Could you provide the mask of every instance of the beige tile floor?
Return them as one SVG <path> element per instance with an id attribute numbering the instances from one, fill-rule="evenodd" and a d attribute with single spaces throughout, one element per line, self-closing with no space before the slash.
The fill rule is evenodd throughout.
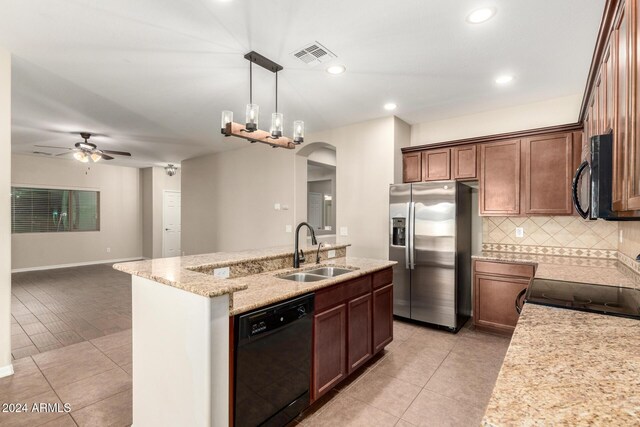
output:
<path id="1" fill-rule="evenodd" d="M 130 287 L 127 276 L 114 275 L 107 266 L 99 271 L 83 268 L 67 270 L 74 279 L 71 285 L 60 276 L 57 269 L 49 276 L 43 272 L 23 274 L 14 290 L 14 297 L 25 307 L 19 309 L 14 321 L 31 343 L 38 351 L 14 360 L 15 376 L 0 379 L 0 402 L 47 403 L 71 404 L 71 413 L 42 413 L 34 412 L 14 414 L 0 413 L 0 426 L 127 426 L 131 424 L 131 332 L 129 328 L 112 333 L 130 320 Z M 455 335 L 430 328 L 396 320 L 394 324 L 394 340 L 385 351 L 307 410 L 291 425 L 329 426 L 479 426 L 509 343 L 509 339 L 475 331 L 468 325 Z M 57 334 L 51 331 L 55 323 L 73 324 L 83 330 L 91 330 L 82 321 L 90 324 L 98 338 L 87 333 L 82 341 L 64 347 Z M 58 341 L 58 347 L 48 351 L 46 346 L 39 347 L 27 330 L 35 332 L 39 326 L 29 327 L 28 314 L 33 315 Z M 81 289 L 83 280 L 87 288 Z"/>
<path id="2" fill-rule="evenodd" d="M 17 359 L 96 338 L 131 328 L 131 281 L 129 275 L 113 270 L 110 264 L 22 273 L 13 273 L 12 278 L 12 357 Z"/>

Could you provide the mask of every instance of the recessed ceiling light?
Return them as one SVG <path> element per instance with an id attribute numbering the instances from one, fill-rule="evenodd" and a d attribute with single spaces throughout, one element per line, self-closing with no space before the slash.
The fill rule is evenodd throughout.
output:
<path id="1" fill-rule="evenodd" d="M 346 71 L 346 67 L 343 65 L 331 65 L 333 66 L 329 66 L 326 70 L 328 73 L 336 75 L 344 73 Z"/>
<path id="2" fill-rule="evenodd" d="M 468 23 L 475 24 L 486 22 L 494 16 L 496 12 L 496 8 L 487 7 L 489 8 L 483 8 L 477 9 L 473 11 L 468 15 L 466 19 Z"/>
<path id="3" fill-rule="evenodd" d="M 514 78 L 513 75 L 505 74 L 506 75 L 502 75 L 498 76 L 495 80 L 495 83 L 499 85 L 505 85 L 513 81 Z"/>
<path id="4" fill-rule="evenodd" d="M 397 107 L 398 106 L 394 103 L 389 102 L 391 103 L 385 103 L 384 108 L 385 110 L 390 111 L 395 110 Z"/>

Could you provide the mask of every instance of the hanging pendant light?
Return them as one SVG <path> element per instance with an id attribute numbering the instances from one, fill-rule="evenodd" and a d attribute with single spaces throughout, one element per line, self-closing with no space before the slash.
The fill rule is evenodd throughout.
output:
<path id="1" fill-rule="evenodd" d="M 293 142 L 298 145 L 303 143 L 304 141 L 304 121 L 298 120 L 299 121 L 294 121 L 293 130 Z"/>
<path id="2" fill-rule="evenodd" d="M 284 136 L 284 117 L 282 113 L 278 112 L 278 73 L 283 67 L 254 51 L 248 53 L 243 57 L 250 62 L 250 100 L 246 107 L 244 125 L 233 121 L 233 112 L 228 110 L 222 111 L 221 120 L 221 133 L 227 137 L 234 136 L 248 141 L 252 143 L 259 142 L 267 144 L 275 148 L 277 147 L 290 149 L 294 149 L 296 144 L 301 144 L 304 140 L 304 121 L 294 121 L 294 139 Z M 276 85 L 275 110 L 271 116 L 271 126 L 269 132 L 260 130 L 258 126 L 259 122 L 259 106 L 253 103 L 252 94 L 252 67 L 253 63 L 258 65 L 267 70 L 276 74 Z"/>
<path id="3" fill-rule="evenodd" d="M 259 107 L 257 104 L 253 104 L 252 99 L 252 62 L 250 62 L 250 102 L 246 108 L 246 114 L 245 127 L 246 131 L 251 132 L 255 132 L 258 128 L 259 114 Z"/>
<path id="4" fill-rule="evenodd" d="M 278 74 L 276 70 L 275 75 L 275 111 L 272 115 L 271 126 L 271 138 L 276 139 L 282 137 L 283 133 L 283 125 L 284 119 L 282 113 L 278 113 Z"/>

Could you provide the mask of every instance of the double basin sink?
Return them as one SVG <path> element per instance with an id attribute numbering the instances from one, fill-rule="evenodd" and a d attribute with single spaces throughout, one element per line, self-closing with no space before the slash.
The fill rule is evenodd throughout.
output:
<path id="1" fill-rule="evenodd" d="M 319 281 L 345 274 L 355 271 L 351 269 L 336 267 L 322 267 L 317 269 L 309 270 L 304 272 L 300 272 L 284 275 L 286 276 L 280 276 L 280 278 L 293 281 L 300 282 L 312 282 Z"/>

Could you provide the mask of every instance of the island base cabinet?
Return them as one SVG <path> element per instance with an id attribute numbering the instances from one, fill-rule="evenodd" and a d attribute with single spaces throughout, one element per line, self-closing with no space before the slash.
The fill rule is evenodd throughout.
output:
<path id="1" fill-rule="evenodd" d="M 314 315 L 314 333 L 313 346 L 314 350 L 313 371 L 313 393 L 312 400 L 315 400 L 339 383 L 347 374 L 346 366 L 347 356 L 347 307 L 345 303 L 333 308 Z"/>
<path id="2" fill-rule="evenodd" d="M 374 318 L 373 319 L 373 340 L 374 354 L 381 350 L 392 341 L 393 337 L 393 285 L 391 284 L 378 289 L 374 290 L 373 295 Z"/>
<path id="3" fill-rule="evenodd" d="M 348 361 L 349 359 L 348 373 L 353 372 L 371 358 L 373 354 L 372 349 L 372 299 L 371 294 L 367 294 L 348 302 L 348 333 L 347 338 L 348 346 Z"/>

